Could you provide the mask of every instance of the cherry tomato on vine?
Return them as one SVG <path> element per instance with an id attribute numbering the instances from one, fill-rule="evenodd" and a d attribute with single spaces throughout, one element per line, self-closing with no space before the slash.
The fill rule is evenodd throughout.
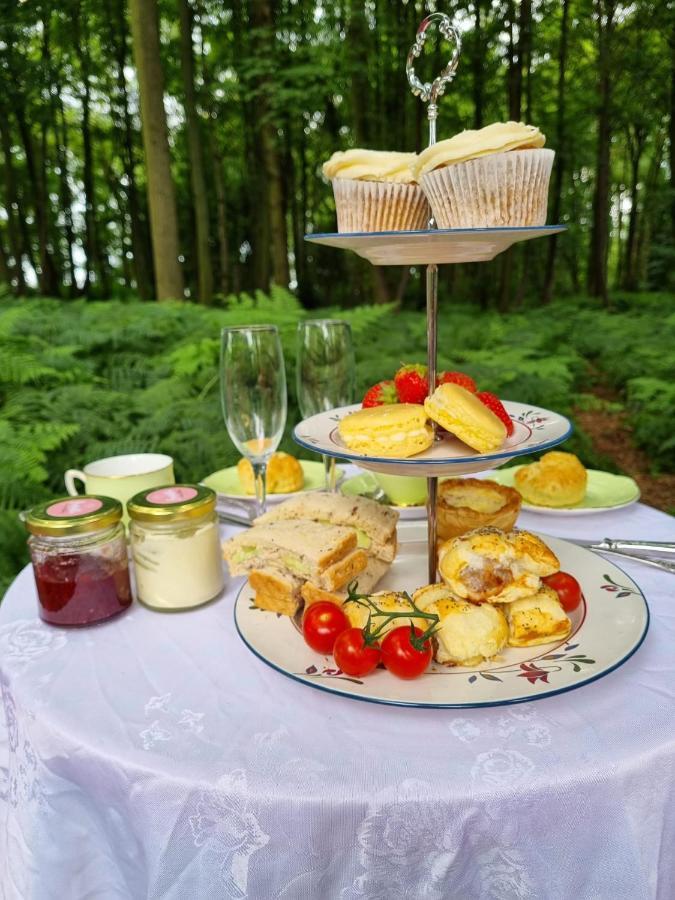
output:
<path id="1" fill-rule="evenodd" d="M 381 657 L 380 647 L 377 643 L 371 644 L 365 644 L 363 629 L 351 627 L 339 633 L 333 649 L 333 654 L 336 665 L 346 674 L 355 677 L 362 677 L 373 671 L 379 662 Z"/>
<path id="2" fill-rule="evenodd" d="M 432 657 L 432 650 L 431 643 L 428 639 L 421 644 L 421 649 L 415 646 L 411 640 L 411 630 L 410 625 L 398 627 L 389 632 L 382 642 L 382 661 L 385 667 L 394 675 L 403 679 L 413 679 L 419 676 L 427 669 Z M 414 628 L 415 638 L 421 638 L 423 632 L 418 628 Z"/>
<path id="3" fill-rule="evenodd" d="M 581 600 L 581 589 L 579 583 L 573 576 L 568 573 L 561 571 L 549 576 L 544 577 L 542 581 L 556 592 L 563 609 L 567 612 L 573 611 L 579 604 Z"/>
<path id="4" fill-rule="evenodd" d="M 309 606 L 305 612 L 302 621 L 303 635 L 306 642 L 311 648 L 320 653 L 325 654 L 332 654 L 335 641 L 339 634 L 349 627 L 349 622 L 343 610 L 334 603 L 327 601 L 320 601 Z"/>

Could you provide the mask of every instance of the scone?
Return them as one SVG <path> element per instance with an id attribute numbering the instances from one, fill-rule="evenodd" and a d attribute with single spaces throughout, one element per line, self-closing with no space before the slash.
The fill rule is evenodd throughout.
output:
<path id="1" fill-rule="evenodd" d="M 532 226 L 543 225 L 546 221 L 548 187 L 554 156 L 553 150 L 544 149 L 545 137 L 536 127 L 515 122 L 493 124 L 476 131 L 464 131 L 447 140 L 440 141 L 422 152 L 413 167 L 415 174 L 428 198 L 439 228 L 455 228 Z"/>
<path id="2" fill-rule="evenodd" d="M 439 386 L 424 402 L 424 409 L 429 417 L 479 453 L 493 452 L 501 447 L 507 435 L 506 428 L 502 421 L 473 394 L 457 384 L 447 383 Z"/>
<path id="3" fill-rule="evenodd" d="M 563 639 L 567 637 L 571 630 L 571 622 L 562 607 L 555 591 L 543 584 L 536 594 L 516 601 L 504 607 L 509 631 L 508 644 L 515 647 L 528 647 Z"/>
<path id="4" fill-rule="evenodd" d="M 267 493 L 290 493 L 301 490 L 304 484 L 304 474 L 301 465 L 297 459 L 289 454 L 280 451 L 272 454 L 267 465 L 266 482 Z M 242 458 L 237 465 L 238 477 L 244 493 L 254 495 L 255 491 L 254 475 L 251 462 L 247 458 Z"/>
<path id="5" fill-rule="evenodd" d="M 574 454 L 558 451 L 552 451 L 543 455 L 539 461 L 519 468 L 514 475 L 515 486 L 526 502 L 535 505 L 557 508 L 575 506 L 583 500 L 586 493 L 587 483 L 587 473 L 585 467 Z"/>
<path id="6" fill-rule="evenodd" d="M 527 532 L 506 533 L 494 528 L 487 527 L 478 529 L 448 541 L 439 548 L 438 568 L 442 579 L 458 597 L 475 602 L 510 603 L 536 593 L 541 585 L 541 578 L 559 570 L 559 563 L 556 556 L 539 538 Z"/>
<path id="7" fill-rule="evenodd" d="M 457 665 L 470 666 L 477 665 L 499 653 L 507 643 L 508 629 L 504 614 L 501 609 L 490 604 L 474 604 L 458 598 L 447 586 L 437 584 L 421 588 L 412 597 L 422 610 L 438 614 L 440 620 L 434 635 L 436 661 L 444 665 Z"/>
<path id="8" fill-rule="evenodd" d="M 512 529 L 517 519 L 522 501 L 518 491 L 488 480 L 469 478 L 451 478 L 440 482 L 438 488 L 437 513 L 437 534 L 439 539 L 446 540 L 479 527 L 492 526 L 507 531 Z"/>
<path id="9" fill-rule="evenodd" d="M 338 232 L 351 232 L 396 231 L 422 229 L 428 226 L 430 212 L 426 196 L 416 181 L 411 168 L 416 159 L 416 154 L 358 149 L 337 152 L 322 166 L 323 174 L 331 180 L 335 198 Z"/>
<path id="10" fill-rule="evenodd" d="M 348 415 L 341 420 L 338 426 L 340 437 L 348 448 L 365 456 L 395 458 L 406 458 L 422 452 L 433 444 L 433 429 L 429 424 L 423 407 L 416 404 L 391 404 L 362 409 Z"/>

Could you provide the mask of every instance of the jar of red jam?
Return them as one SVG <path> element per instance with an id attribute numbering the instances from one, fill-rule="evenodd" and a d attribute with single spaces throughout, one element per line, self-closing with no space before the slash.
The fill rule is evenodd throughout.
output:
<path id="1" fill-rule="evenodd" d="M 128 608 L 132 600 L 125 533 L 122 521 L 122 506 L 119 501 L 103 496 L 84 495 L 53 500 L 32 509 L 24 521 L 31 536 L 28 541 L 36 583 L 41 618 L 50 624 L 68 626 L 83 626 L 105 621 Z"/>

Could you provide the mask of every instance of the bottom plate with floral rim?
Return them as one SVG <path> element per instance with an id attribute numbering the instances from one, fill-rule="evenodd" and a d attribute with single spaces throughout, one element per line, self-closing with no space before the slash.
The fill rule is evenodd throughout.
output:
<path id="1" fill-rule="evenodd" d="M 428 672 L 413 681 L 402 681 L 381 668 L 361 679 L 348 677 L 337 669 L 332 657 L 318 654 L 305 644 L 296 621 L 256 608 L 247 582 L 238 594 L 234 611 L 236 628 L 243 641 L 256 656 L 282 674 L 320 690 L 370 702 L 421 707 L 478 707 L 524 702 L 576 689 L 614 671 L 640 647 L 650 623 L 647 603 L 639 587 L 624 571 L 595 553 L 560 539 L 545 537 L 546 542 L 558 556 L 562 570 L 572 573 L 582 585 L 583 599 L 578 608 L 570 614 L 573 629 L 566 640 L 529 648 L 507 648 L 496 658 L 477 667 L 444 667 L 433 662 Z M 399 524 L 399 551 L 392 568 L 376 589 L 413 590 L 426 583 L 426 523 L 406 522 Z"/>

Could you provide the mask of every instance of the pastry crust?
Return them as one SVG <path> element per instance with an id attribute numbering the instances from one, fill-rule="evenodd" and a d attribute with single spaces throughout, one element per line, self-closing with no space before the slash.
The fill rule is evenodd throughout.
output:
<path id="1" fill-rule="evenodd" d="M 410 605 L 401 593 L 390 591 L 382 591 L 370 595 L 370 599 L 383 611 L 392 612 L 405 612 L 412 611 Z M 348 601 L 344 603 L 343 607 L 352 627 L 365 628 L 370 614 L 368 606 L 356 601 Z M 423 631 L 428 627 L 428 620 L 413 616 L 407 617 L 403 616 L 399 618 L 393 619 L 378 632 L 379 638 L 383 637 L 395 628 L 412 624 Z M 371 619 L 371 629 L 376 630 L 385 620 L 374 615 Z"/>
<path id="2" fill-rule="evenodd" d="M 438 613 L 440 621 L 435 636 L 436 643 L 435 660 L 444 665 L 462 665 L 467 666 L 478 665 L 484 660 L 492 658 L 501 651 L 506 644 L 508 636 L 508 628 L 504 614 L 500 608 L 489 604 L 474 604 L 453 596 L 449 590 L 446 597 L 441 597 L 427 607 L 428 611 Z"/>
<path id="3" fill-rule="evenodd" d="M 266 488 L 268 493 L 290 493 L 301 490 L 304 484 L 304 475 L 301 465 L 297 459 L 289 454 L 280 451 L 273 453 L 267 464 L 266 481 Z M 240 483 L 245 493 L 251 495 L 255 494 L 254 474 L 251 462 L 245 458 L 241 458 L 237 465 L 237 471 Z"/>
<path id="4" fill-rule="evenodd" d="M 507 434 L 505 424 L 473 394 L 459 385 L 446 383 L 437 387 L 433 394 L 424 401 L 424 409 L 429 417 L 469 446 L 480 453 L 492 452 L 502 446 Z"/>
<path id="5" fill-rule="evenodd" d="M 509 603 L 536 593 L 541 585 L 541 577 L 551 574 L 559 569 L 558 559 L 539 538 L 527 532 L 506 533 L 494 528 L 488 527 L 478 529 L 445 542 L 439 549 L 439 571 L 443 580 L 458 597 L 475 602 Z"/>
<path id="6" fill-rule="evenodd" d="M 559 451 L 552 451 L 543 455 L 539 461 L 522 467 L 516 471 L 514 478 L 515 486 L 527 503 L 555 508 L 575 506 L 583 500 L 586 493 L 587 481 L 587 470 L 575 455 Z"/>
<path id="7" fill-rule="evenodd" d="M 532 596 L 524 598 L 504 607 L 509 630 L 508 644 L 512 647 L 526 647 L 549 643 L 555 640 L 562 640 L 568 636 L 571 630 L 571 622 L 562 607 L 555 591 L 543 584 L 539 591 Z"/>
<path id="8" fill-rule="evenodd" d="M 492 526 L 508 532 L 513 528 L 519 513 L 522 500 L 518 491 L 491 481 L 471 478 L 455 478 L 445 480 L 439 483 L 437 509 L 437 532 L 439 539 L 446 540 L 480 527 Z"/>

